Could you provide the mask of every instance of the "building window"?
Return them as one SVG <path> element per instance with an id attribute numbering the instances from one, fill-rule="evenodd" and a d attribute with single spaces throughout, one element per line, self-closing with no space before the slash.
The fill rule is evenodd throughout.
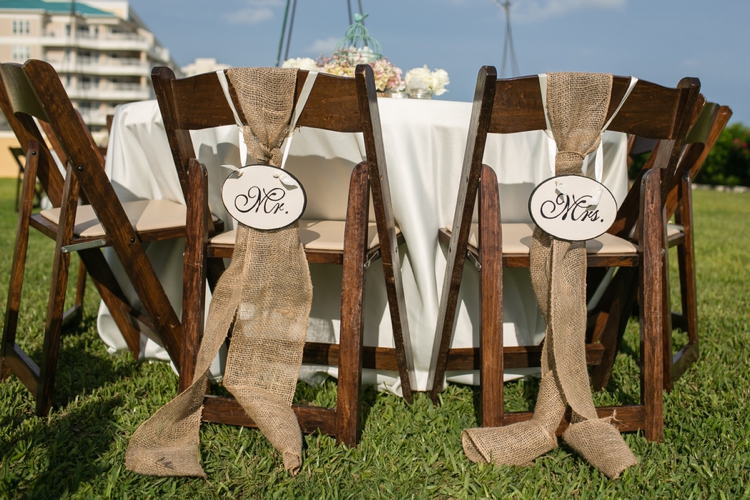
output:
<path id="1" fill-rule="evenodd" d="M 21 62 L 25 61 L 31 58 L 31 52 L 29 46 L 16 46 L 18 45 L 12 47 L 12 52 L 13 60 Z"/>
<path id="2" fill-rule="evenodd" d="M 30 33 L 30 22 L 27 20 L 13 20 L 13 35 L 22 35 Z"/>

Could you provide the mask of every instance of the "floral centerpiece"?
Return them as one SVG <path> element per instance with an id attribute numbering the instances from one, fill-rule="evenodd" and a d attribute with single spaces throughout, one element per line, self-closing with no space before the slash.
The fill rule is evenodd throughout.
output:
<path id="1" fill-rule="evenodd" d="M 326 73 L 339 76 L 353 77 L 357 64 L 369 64 L 373 69 L 375 84 L 378 92 L 397 92 L 405 89 L 405 83 L 402 77 L 402 70 L 385 58 L 374 59 L 372 51 L 367 47 L 357 49 L 353 48 L 338 52 L 327 58 L 320 57 L 317 61 L 310 58 L 294 58 L 284 61 L 282 68 L 295 68 Z"/>
<path id="2" fill-rule="evenodd" d="M 450 83 L 448 73 L 442 69 L 437 69 L 431 72 L 426 65 L 421 68 L 415 68 L 407 72 L 405 79 L 405 87 L 411 93 L 418 93 L 433 94 L 439 96 L 446 92 L 445 86 Z"/>
<path id="3" fill-rule="evenodd" d="M 354 18 L 355 22 L 348 28 L 345 36 L 337 42 L 333 55 L 325 58 L 321 56 L 317 61 L 307 58 L 289 59 L 283 63 L 283 67 L 296 68 L 317 71 L 339 76 L 353 77 L 357 64 L 369 64 L 373 69 L 376 88 L 379 93 L 398 92 L 405 88 L 401 70 L 382 56 L 382 50 L 379 42 L 370 36 L 368 31 L 363 22 L 368 14 L 355 14 Z"/>

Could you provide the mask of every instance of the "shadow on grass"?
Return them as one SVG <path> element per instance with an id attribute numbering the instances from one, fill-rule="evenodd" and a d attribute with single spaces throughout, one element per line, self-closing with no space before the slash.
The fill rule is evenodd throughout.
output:
<path id="1" fill-rule="evenodd" d="M 30 498 L 62 498 L 75 493 L 82 483 L 90 482 L 97 477 L 108 472 L 110 465 L 102 459 L 115 439 L 114 411 L 123 404 L 123 397 L 116 396 L 105 399 L 96 399 L 57 416 L 53 415 L 51 419 L 36 419 L 31 429 L 16 433 L 10 432 L 0 442 L 0 454 L 2 465 L 2 474 L 0 478 L 0 495 L 6 498 L 22 496 Z M 7 429 L 7 418 L 1 426 Z M 22 426 L 18 425 L 13 427 L 18 430 Z"/>
<path id="2" fill-rule="evenodd" d="M 77 326 L 73 326 L 63 329 L 57 365 L 53 403 L 56 407 L 64 407 L 80 397 L 91 394 L 97 389 L 103 386 L 132 375 L 137 366 L 135 361 L 124 363 L 116 357 L 106 353 L 105 348 L 98 336 L 93 338 L 86 333 L 96 330 L 95 317 L 85 319 Z M 35 362 L 41 359 L 43 353 L 40 346 L 27 353 Z M 133 357 L 129 352 L 121 355 L 128 356 Z M 101 354 L 91 353 L 99 349 Z"/>

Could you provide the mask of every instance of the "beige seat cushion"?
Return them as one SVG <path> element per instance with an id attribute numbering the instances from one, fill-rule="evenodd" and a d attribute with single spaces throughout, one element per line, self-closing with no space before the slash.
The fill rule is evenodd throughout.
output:
<path id="1" fill-rule="evenodd" d="M 683 226 L 681 225 L 669 224 L 667 226 L 667 237 L 670 238 L 674 237 L 683 232 Z"/>
<path id="2" fill-rule="evenodd" d="M 528 254 L 530 250 L 530 246 L 534 227 L 533 223 L 504 223 L 502 226 L 502 246 L 504 254 Z M 605 233 L 597 238 L 586 242 L 587 253 L 596 255 L 637 253 L 637 246 L 627 240 Z M 476 248 L 478 244 L 478 224 L 471 224 L 469 240 L 470 245 Z"/>
<path id="3" fill-rule="evenodd" d="M 140 200 L 136 201 L 123 203 L 123 207 L 131 224 L 137 232 L 181 227 L 185 225 L 186 217 L 186 207 L 182 204 L 166 200 Z M 77 208 L 74 234 L 78 237 L 102 237 L 106 234 L 93 209 L 90 205 L 82 205 Z M 55 208 L 41 211 L 41 215 L 55 224 L 59 224 L 60 208 Z"/>
<path id="4" fill-rule="evenodd" d="M 300 239 L 305 249 L 312 250 L 343 251 L 344 245 L 344 237 L 345 221 L 317 220 L 300 220 Z M 236 229 L 219 234 L 210 240 L 211 245 L 218 246 L 234 246 L 236 238 Z M 379 240 L 375 221 L 368 224 L 368 233 L 367 244 L 368 250 L 375 247 L 379 244 Z M 400 234 L 400 229 L 396 228 L 397 234 Z"/>

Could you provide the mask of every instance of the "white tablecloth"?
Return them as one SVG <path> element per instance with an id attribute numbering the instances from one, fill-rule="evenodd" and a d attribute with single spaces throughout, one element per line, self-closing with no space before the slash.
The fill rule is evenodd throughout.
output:
<path id="1" fill-rule="evenodd" d="M 401 246 L 406 304 L 419 390 L 425 390 L 432 351 L 441 286 L 444 272 L 446 247 L 437 242 L 438 228 L 450 226 L 454 211 L 472 104 L 463 102 L 380 99 L 379 104 L 395 216 L 407 243 Z M 121 199 L 155 198 L 183 201 L 158 107 L 154 100 L 119 107 L 114 120 L 105 167 Z M 343 134 L 306 129 L 296 133 L 287 167 L 303 184 L 309 197 L 305 217 L 344 220 L 349 176 L 364 151 L 361 134 Z M 484 161 L 498 172 L 503 222 L 530 222 L 526 202 L 534 186 L 550 176 L 548 147 L 542 131 L 504 136 L 489 135 Z M 507 346 L 539 344 L 544 336 L 544 323 L 535 303 L 528 270 L 508 268 L 504 273 L 504 341 Z M 238 128 L 232 126 L 195 132 L 192 136 L 199 159 L 208 169 L 211 210 L 233 226 L 220 201 L 220 184 L 230 172 L 220 164 L 239 165 Z M 339 327 L 341 267 L 333 265 L 311 265 L 314 295 L 307 339 L 332 343 L 338 339 Z M 367 272 L 365 345 L 394 346 L 380 263 L 376 261 Z M 478 275 L 473 266 L 467 265 L 461 290 L 453 347 L 478 346 Z M 147 251 L 178 314 L 181 306 L 182 244 L 152 244 Z M 605 183 L 620 204 L 627 193 L 625 134 L 604 133 Z M 103 303 L 98 322 L 99 332 L 112 353 L 128 349 Z M 396 372 L 371 373 L 366 369 L 363 381 L 400 393 L 400 384 Z M 151 340 L 142 337 L 143 357 L 166 359 L 165 351 Z M 449 380 L 464 383 L 478 383 L 477 373 L 448 372 Z M 310 370 L 302 372 L 307 380 L 315 381 Z M 327 371 L 335 376 L 335 368 Z"/>

